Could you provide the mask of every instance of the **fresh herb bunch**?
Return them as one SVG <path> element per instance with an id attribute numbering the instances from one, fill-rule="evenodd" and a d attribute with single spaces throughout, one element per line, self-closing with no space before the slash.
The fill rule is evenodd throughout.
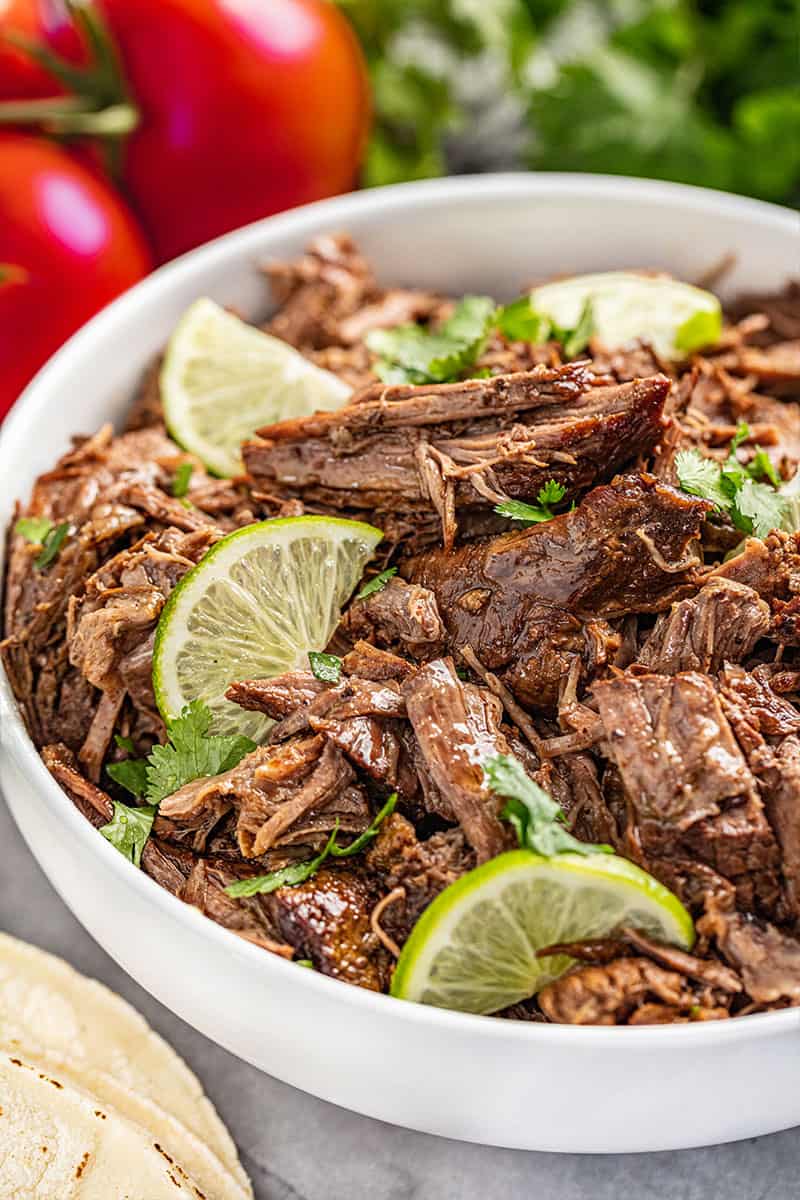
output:
<path id="1" fill-rule="evenodd" d="M 625 4 L 588 0 L 411 0 L 337 0 L 353 22 L 368 56 L 377 115 L 363 176 L 368 185 L 475 170 L 521 167 L 589 171 L 662 178 L 746 193 L 786 204 L 800 201 L 800 89 L 797 71 L 798 0 L 628 0 Z"/>
<path id="2" fill-rule="evenodd" d="M 727 459 L 722 463 L 705 456 L 695 449 L 677 452 L 675 464 L 679 482 L 684 491 L 711 501 L 718 510 L 728 515 L 735 527 L 745 534 L 766 537 L 771 530 L 784 526 L 790 506 L 784 495 L 777 490 L 781 481 L 767 453 L 757 446 L 751 462 L 745 465 L 738 461 L 737 448 L 751 435 L 748 425 L 741 422 L 730 445 Z"/>

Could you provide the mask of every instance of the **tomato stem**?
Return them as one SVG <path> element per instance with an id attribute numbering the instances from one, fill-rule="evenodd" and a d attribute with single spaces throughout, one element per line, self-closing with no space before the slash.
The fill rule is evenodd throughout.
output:
<path id="1" fill-rule="evenodd" d="M 47 71 L 69 91 L 71 95 L 21 101 L 0 102 L 0 124 L 35 125 L 55 135 L 106 138 L 112 142 L 133 132 L 139 124 L 140 114 L 131 97 L 114 42 L 102 16 L 89 0 L 66 0 L 67 10 L 90 53 L 90 61 L 86 67 L 75 66 L 48 48 L 20 35 L 10 33 L 4 36 Z M 114 158 L 118 157 L 118 145 L 110 151 Z"/>

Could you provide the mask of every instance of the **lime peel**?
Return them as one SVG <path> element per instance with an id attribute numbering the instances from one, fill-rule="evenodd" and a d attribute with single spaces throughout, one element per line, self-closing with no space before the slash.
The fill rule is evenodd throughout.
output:
<path id="1" fill-rule="evenodd" d="M 263 714 L 245 711 L 224 698 L 228 685 L 237 679 L 271 677 L 308 664 L 308 651 L 324 650 L 338 622 L 343 605 L 354 590 L 383 535 L 381 530 L 364 523 L 338 518 L 305 516 L 270 520 L 248 525 L 222 538 L 176 586 L 163 609 L 157 629 L 153 659 L 153 686 L 159 710 L 166 721 L 176 718 L 190 701 L 200 699 L 213 711 L 212 733 L 243 734 L 259 742 L 273 723 Z"/>
<path id="2" fill-rule="evenodd" d="M 565 955 L 537 958 L 535 951 L 556 943 L 606 936 L 625 924 L 641 929 L 650 936 L 689 951 L 694 943 L 694 927 L 689 913 L 671 892 L 632 862 L 614 855 L 581 856 L 563 853 L 548 859 L 524 848 L 502 854 L 467 873 L 443 891 L 422 914 L 401 952 L 390 990 L 397 997 L 468 1012 L 491 1013 L 529 997 L 563 973 L 574 962 Z"/>
<path id="3" fill-rule="evenodd" d="M 262 426 L 281 420 L 340 407 L 351 394 L 351 388 L 335 375 L 316 366 L 288 344 L 248 324 L 207 298 L 200 298 L 187 309 L 170 337 L 160 375 L 160 386 L 167 428 L 179 445 L 198 456 L 211 473 L 227 478 L 243 472 L 240 444 Z"/>

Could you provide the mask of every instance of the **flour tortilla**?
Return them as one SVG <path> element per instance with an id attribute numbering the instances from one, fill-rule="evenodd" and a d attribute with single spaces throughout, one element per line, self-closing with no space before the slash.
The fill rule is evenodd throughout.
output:
<path id="1" fill-rule="evenodd" d="M 243 1187 L 205 1144 L 170 1114 L 154 1102 L 132 1091 L 104 1072 L 91 1068 L 80 1069 L 58 1056 L 37 1047 L 12 1041 L 2 1047 L 2 1053 L 11 1058 L 21 1060 L 38 1071 L 87 1095 L 108 1113 L 112 1110 L 124 1119 L 140 1127 L 174 1159 L 181 1163 L 204 1195 L 215 1200 L 247 1200 L 251 1193 Z"/>
<path id="2" fill-rule="evenodd" d="M 193 1181 L 184 1166 L 166 1154 L 151 1136 L 94 1099 L 16 1057 L 0 1054 L 0 1200 L 192 1200 L 210 1200 Z"/>
<path id="3" fill-rule="evenodd" d="M 250 1196 L 251 1190 L 230 1137 L 194 1074 L 129 1004 L 102 985 L 79 974 L 62 960 L 5 934 L 0 934 L 0 1046 L 16 1042 L 37 1046 L 69 1062 L 76 1073 L 99 1070 L 142 1097 L 154 1101 L 205 1143 Z"/>

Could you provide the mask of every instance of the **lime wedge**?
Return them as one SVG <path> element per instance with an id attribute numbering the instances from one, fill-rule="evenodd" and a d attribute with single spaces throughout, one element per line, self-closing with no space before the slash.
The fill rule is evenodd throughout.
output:
<path id="1" fill-rule="evenodd" d="M 383 534 L 371 525 L 343 519 L 309 516 L 266 521 L 247 526 L 222 538 L 176 586 L 162 612 L 156 634 L 153 662 L 153 684 L 159 709 L 164 719 L 174 719 L 191 700 L 200 699 L 212 709 L 214 733 L 240 733 L 260 741 L 272 723 L 265 715 L 246 711 L 223 698 L 229 684 L 237 679 L 273 677 L 289 669 L 308 668 L 308 652 L 324 650 L 340 618 L 341 608 L 357 585 Z"/>
<path id="2" fill-rule="evenodd" d="M 637 928 L 655 939 L 689 950 L 695 936 L 690 915 L 672 893 L 628 860 L 607 853 L 588 856 L 566 854 L 545 858 L 526 849 L 505 853 L 474 869 L 445 889 L 423 913 L 402 950 L 391 986 L 392 995 L 426 1004 L 473 1013 L 491 1013 L 531 996 L 565 971 L 574 961 L 564 955 L 536 958 L 536 951 L 557 943 L 606 936 L 623 924 Z"/>
<path id="3" fill-rule="evenodd" d="M 168 343 L 160 378 L 166 424 L 175 440 L 186 450 L 197 455 L 212 473 L 228 477 L 243 472 L 240 444 L 260 426 L 290 417 L 339 408 L 352 392 L 338 377 L 315 366 L 288 344 L 250 326 L 205 297 L 193 303 L 180 320 Z"/>
<path id="4" fill-rule="evenodd" d="M 711 293 L 663 275 L 650 276 L 631 272 L 607 272 L 563 279 L 534 289 L 531 293 L 531 304 L 537 313 L 548 318 L 561 329 L 575 329 L 587 301 L 591 301 L 595 335 L 607 349 L 617 349 L 637 339 L 646 339 L 664 358 L 677 359 L 717 340 L 723 327 L 720 301 Z"/>

